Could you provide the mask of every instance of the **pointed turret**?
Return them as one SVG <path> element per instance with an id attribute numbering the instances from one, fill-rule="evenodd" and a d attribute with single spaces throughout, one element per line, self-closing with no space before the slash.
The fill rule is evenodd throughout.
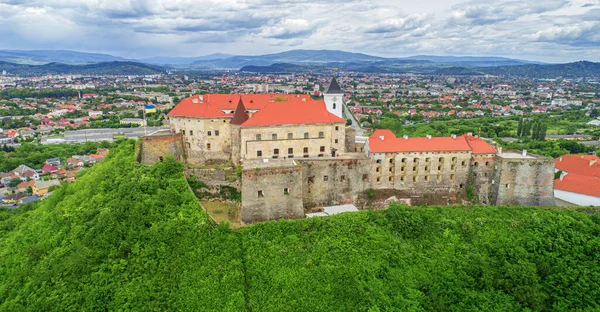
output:
<path id="1" fill-rule="evenodd" d="M 341 88 L 336 79 L 335 76 L 333 76 L 329 86 L 324 94 L 324 100 L 328 111 L 338 117 L 343 118 L 342 108 L 343 104 L 343 98 L 344 92 Z"/>
<path id="2" fill-rule="evenodd" d="M 236 125 L 240 125 L 242 124 L 249 119 L 249 116 L 243 103 L 242 99 L 241 95 L 236 109 L 233 117 L 230 123 Z"/>
<path id="3" fill-rule="evenodd" d="M 338 83 L 334 75 L 327 90 L 324 92 L 327 94 L 342 94 L 344 93 Z"/>

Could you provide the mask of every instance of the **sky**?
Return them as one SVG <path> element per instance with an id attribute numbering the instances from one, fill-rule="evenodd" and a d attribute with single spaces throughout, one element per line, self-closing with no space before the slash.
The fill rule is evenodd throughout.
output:
<path id="1" fill-rule="evenodd" d="M 89 52 L 105 53 L 128 58 L 142 58 L 154 56 L 200 56 L 216 53 L 247 55 L 274 53 L 295 49 L 326 49 L 365 53 L 378 56 L 399 57 L 416 55 L 499 56 L 549 62 L 568 62 L 581 60 L 600 61 L 600 0 L 486 1 L 428 0 L 192 0 L 0 0 L 0 49 L 62 49 Z"/>

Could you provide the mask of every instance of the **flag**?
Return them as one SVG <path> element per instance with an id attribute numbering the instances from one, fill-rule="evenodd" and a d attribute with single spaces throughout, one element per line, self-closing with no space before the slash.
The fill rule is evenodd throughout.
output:
<path id="1" fill-rule="evenodd" d="M 156 106 L 152 104 L 148 104 L 150 105 L 145 105 L 144 108 L 145 109 L 145 113 L 154 113 L 158 110 L 156 110 Z"/>

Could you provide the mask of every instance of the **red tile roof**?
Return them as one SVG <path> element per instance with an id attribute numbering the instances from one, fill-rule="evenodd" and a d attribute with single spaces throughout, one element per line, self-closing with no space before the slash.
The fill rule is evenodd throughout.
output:
<path id="1" fill-rule="evenodd" d="M 402 138 L 397 138 L 392 131 L 378 129 L 369 138 L 369 149 L 373 152 L 379 153 L 390 152 L 411 152 L 434 151 L 470 151 L 472 150 L 464 136 L 456 137 L 456 139 L 449 137 L 416 138 L 410 138 L 406 139 Z"/>
<path id="2" fill-rule="evenodd" d="M 292 98 L 287 101 L 276 101 L 268 104 L 264 108 L 257 112 L 248 120 L 242 124 L 242 127 L 263 126 L 284 125 L 320 124 L 345 123 L 345 120 L 334 115 L 328 112 L 326 107 L 324 101 L 320 101 L 297 98 Z"/>
<path id="3" fill-rule="evenodd" d="M 577 174 L 591 176 L 600 176 L 600 158 L 594 155 L 578 155 L 568 154 L 555 159 L 555 168 L 569 173 L 570 174 Z"/>
<path id="4" fill-rule="evenodd" d="M 562 181 L 560 179 L 556 179 L 554 185 L 555 189 L 581 194 L 597 197 L 600 197 L 600 177 L 596 176 L 588 176 L 579 174 L 569 173 L 570 174 L 564 175 Z"/>
<path id="5" fill-rule="evenodd" d="M 309 95 L 303 94 L 299 95 L 287 94 L 207 94 L 203 95 L 195 95 L 182 100 L 168 115 L 175 116 L 204 117 L 221 117 L 226 115 L 223 111 L 235 111 L 241 97 L 247 110 L 259 110 L 269 104 L 274 102 L 289 101 L 295 99 L 303 99 L 306 101 L 313 101 Z"/>
<path id="6" fill-rule="evenodd" d="M 494 154 L 496 153 L 496 149 L 490 144 L 479 138 L 475 137 L 471 135 L 464 135 L 461 137 L 464 137 L 471 148 L 473 154 Z"/>

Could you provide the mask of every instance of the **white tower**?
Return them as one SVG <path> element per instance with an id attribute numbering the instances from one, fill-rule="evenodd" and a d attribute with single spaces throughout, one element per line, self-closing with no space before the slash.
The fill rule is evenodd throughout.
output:
<path id="1" fill-rule="evenodd" d="M 344 93 L 341 89 L 335 77 L 333 77 L 328 88 L 324 93 L 324 101 L 326 105 L 327 110 L 331 113 L 343 119 L 343 97 Z"/>

